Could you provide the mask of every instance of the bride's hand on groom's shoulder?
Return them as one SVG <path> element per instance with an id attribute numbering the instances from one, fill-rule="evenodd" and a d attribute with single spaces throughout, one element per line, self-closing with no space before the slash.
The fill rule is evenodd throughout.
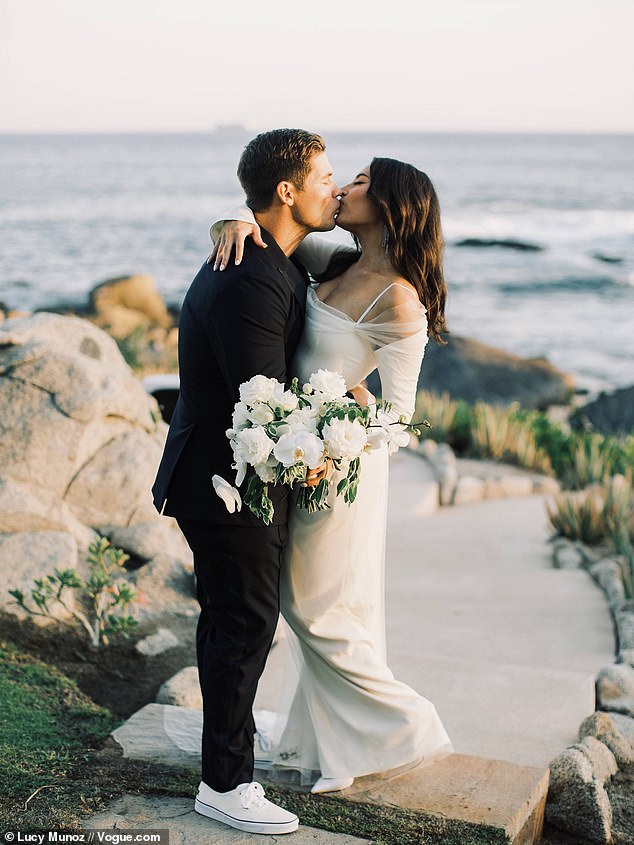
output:
<path id="1" fill-rule="evenodd" d="M 226 220 L 223 225 L 213 250 L 207 260 L 208 265 L 213 262 L 213 269 L 223 271 L 228 264 L 233 250 L 235 249 L 234 264 L 239 265 L 242 260 L 244 252 L 244 244 L 247 237 L 251 236 L 255 245 L 267 249 L 267 244 L 262 240 L 260 227 L 256 224 L 238 220 Z"/>

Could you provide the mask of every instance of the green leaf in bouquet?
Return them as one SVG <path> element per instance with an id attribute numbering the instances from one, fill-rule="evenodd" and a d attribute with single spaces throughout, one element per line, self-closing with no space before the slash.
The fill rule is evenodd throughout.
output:
<path id="1" fill-rule="evenodd" d="M 297 506 L 306 509 L 310 514 L 331 508 L 327 501 L 330 485 L 326 478 L 322 478 L 316 486 L 312 487 L 301 487 L 299 491 L 297 502 Z"/>
<path id="2" fill-rule="evenodd" d="M 268 495 L 268 486 L 257 475 L 253 474 L 249 478 L 243 500 L 251 512 L 257 517 L 261 519 L 267 526 L 271 523 L 274 512 L 274 506 Z"/>

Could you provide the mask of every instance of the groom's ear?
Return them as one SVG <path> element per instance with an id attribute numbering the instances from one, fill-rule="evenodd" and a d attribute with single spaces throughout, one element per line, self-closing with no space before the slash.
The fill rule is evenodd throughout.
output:
<path id="1" fill-rule="evenodd" d="M 293 206 L 295 201 L 295 194 L 296 190 L 294 185 L 290 182 L 286 181 L 280 181 L 276 187 L 276 195 L 279 201 L 284 205 Z"/>

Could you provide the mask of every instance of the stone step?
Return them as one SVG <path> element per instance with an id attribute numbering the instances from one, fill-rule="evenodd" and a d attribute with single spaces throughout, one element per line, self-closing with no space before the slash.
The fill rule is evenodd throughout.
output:
<path id="1" fill-rule="evenodd" d="M 327 797 L 364 804 L 364 818 L 368 819 L 368 831 L 385 820 L 388 808 L 390 824 L 411 824 L 412 813 L 420 814 L 415 823 L 427 833 L 429 842 L 444 842 L 531 845 L 538 842 L 542 827 L 548 784 L 548 769 L 463 754 L 452 754 L 433 763 L 398 776 L 357 778 L 351 788 Z M 200 712 L 161 704 L 148 704 L 112 733 L 125 757 L 192 770 L 200 765 Z M 257 778 L 266 781 L 267 773 L 257 772 Z M 292 807 L 302 816 L 300 804 Z M 276 789 L 292 788 L 276 783 Z"/>
<path id="2" fill-rule="evenodd" d="M 367 832 L 360 830 L 362 836 L 371 836 L 374 828 L 386 823 L 393 825 L 403 824 L 404 830 L 411 830 L 412 818 L 419 830 L 427 831 L 430 842 L 488 843 L 492 845 L 530 845 L 539 841 L 548 786 L 548 769 L 526 766 L 510 762 L 460 754 L 454 754 L 437 760 L 433 764 L 390 778 L 375 776 L 357 779 L 350 789 L 326 797 L 363 804 L 363 818 L 367 819 Z M 148 704 L 112 733 L 113 738 L 128 758 L 146 760 L 190 770 L 199 766 L 201 712 L 159 704 Z M 302 805 L 290 797 L 287 803 L 301 815 L 306 800 L 313 802 L 325 799 L 301 796 Z M 266 780 L 267 774 L 257 772 L 258 779 Z M 128 818 L 128 825 L 133 827 L 133 818 Z"/>
<path id="3" fill-rule="evenodd" d="M 463 834 L 461 841 L 478 841 L 516 845 L 532 845 L 539 842 L 542 832 L 549 777 L 548 769 L 517 765 L 509 762 L 457 754 L 453 754 L 424 767 L 388 780 L 372 777 L 357 779 L 352 787 L 337 795 L 340 799 L 362 803 L 367 807 L 390 807 L 434 817 L 428 820 L 430 831 L 444 824 L 447 834 Z M 477 834 L 485 834 L 483 828 L 488 829 L 486 838 L 479 839 Z"/>

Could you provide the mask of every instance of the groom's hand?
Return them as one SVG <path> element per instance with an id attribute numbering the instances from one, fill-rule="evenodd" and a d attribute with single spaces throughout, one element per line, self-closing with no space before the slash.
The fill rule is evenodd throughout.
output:
<path id="1" fill-rule="evenodd" d="M 244 244 L 247 237 L 251 236 L 255 245 L 267 249 L 267 244 L 262 240 L 260 227 L 256 224 L 237 220 L 228 220 L 224 222 L 217 241 L 211 254 L 207 260 L 208 264 L 213 262 L 215 270 L 224 270 L 228 264 L 233 250 L 235 247 L 235 264 L 240 265 L 244 252 Z"/>
<path id="2" fill-rule="evenodd" d="M 334 469 L 334 464 L 330 458 L 326 458 L 324 462 L 317 468 L 308 470 L 305 480 L 300 485 L 304 487 L 316 487 L 324 477 L 330 482 Z"/>

